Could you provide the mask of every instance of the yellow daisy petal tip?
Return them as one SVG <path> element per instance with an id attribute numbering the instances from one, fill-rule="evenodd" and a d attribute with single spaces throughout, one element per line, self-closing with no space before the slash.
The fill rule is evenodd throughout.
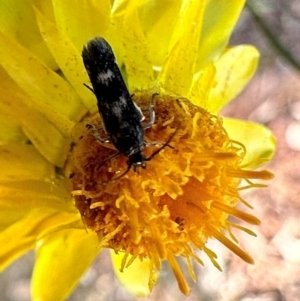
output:
<path id="1" fill-rule="evenodd" d="M 234 140 L 239 141 L 245 145 L 247 150 L 246 154 L 243 160 L 243 164 L 249 168 L 256 168 L 269 161 L 274 157 L 276 148 L 276 139 L 273 134 L 271 130 L 264 126 L 253 122 L 239 120 L 231 118 L 224 118 L 223 123 L 226 130 L 230 137 Z"/>
<path id="2" fill-rule="evenodd" d="M 53 301 L 64 300 L 71 292 L 80 279 L 83 274 L 91 264 L 99 252 L 99 243 L 93 233 L 87 233 L 81 229 L 65 229 L 53 233 L 37 242 L 37 256 L 32 279 L 32 292 L 33 300 Z M 43 277 L 46 270 L 47 272 L 47 277 Z M 51 293 L 49 293 L 49 288 L 51 288 Z M 64 274 L 60 272 L 64 270 Z"/>
<path id="3" fill-rule="evenodd" d="M 157 280 L 159 274 L 155 273 L 150 274 L 152 264 L 150 260 L 145 258 L 142 261 L 138 258 L 126 258 L 130 264 L 126 267 L 123 266 L 126 261 L 123 256 L 127 257 L 123 252 L 117 253 L 111 250 L 111 254 L 114 270 L 116 275 L 120 282 L 129 292 L 135 296 L 140 298 L 149 295 Z"/>

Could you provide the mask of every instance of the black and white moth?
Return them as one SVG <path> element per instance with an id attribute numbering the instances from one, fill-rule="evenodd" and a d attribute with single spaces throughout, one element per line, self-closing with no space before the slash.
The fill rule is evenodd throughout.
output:
<path id="1" fill-rule="evenodd" d="M 144 118 L 142 111 L 134 102 L 127 88 L 118 66 L 112 49 L 106 40 L 100 37 L 96 37 L 88 42 L 84 47 L 82 53 L 83 62 L 89 76 L 93 89 L 90 88 L 94 93 L 97 99 L 98 109 L 102 119 L 104 129 L 108 136 L 108 139 L 101 138 L 97 130 L 91 126 L 94 134 L 101 142 L 105 142 L 110 141 L 114 145 L 118 152 L 106 159 L 105 162 L 118 155 L 123 154 L 128 157 L 127 163 L 128 167 L 124 174 L 118 177 L 119 178 L 129 171 L 131 167 L 136 171 L 138 167 L 146 168 L 145 162 L 150 160 L 165 147 L 166 147 L 172 138 L 168 142 L 164 144 L 147 158 L 143 154 L 144 147 L 148 145 L 162 144 L 160 143 L 151 143 L 147 144 L 144 139 L 144 129 L 151 127 L 155 121 L 155 115 L 153 103 L 150 104 L 150 120 L 148 124 L 142 125 Z"/>

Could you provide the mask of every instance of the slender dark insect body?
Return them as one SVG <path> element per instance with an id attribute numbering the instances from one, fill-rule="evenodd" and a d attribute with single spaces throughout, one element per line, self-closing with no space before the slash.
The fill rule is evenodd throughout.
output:
<path id="1" fill-rule="evenodd" d="M 155 119 L 155 114 L 153 104 L 150 105 L 150 120 L 148 124 L 144 125 L 141 123 L 144 119 L 141 109 L 136 105 L 131 96 L 122 77 L 121 73 L 116 63 L 115 57 L 109 44 L 102 38 L 98 37 L 89 41 L 83 49 L 82 54 L 83 61 L 91 82 L 93 89 L 88 88 L 93 91 L 97 99 L 98 110 L 102 118 L 103 126 L 108 136 L 108 139 L 101 138 L 97 130 L 91 126 L 94 134 L 101 142 L 111 141 L 116 148 L 118 152 L 106 159 L 103 163 L 107 161 L 121 153 L 128 157 L 128 168 L 122 176 L 129 171 L 132 166 L 135 171 L 139 167 L 145 168 L 145 161 L 149 161 L 154 156 L 168 144 L 164 144 L 161 148 L 154 152 L 150 157 L 146 158 L 143 153 L 143 149 L 147 145 L 144 140 L 144 129 L 151 127 Z"/>

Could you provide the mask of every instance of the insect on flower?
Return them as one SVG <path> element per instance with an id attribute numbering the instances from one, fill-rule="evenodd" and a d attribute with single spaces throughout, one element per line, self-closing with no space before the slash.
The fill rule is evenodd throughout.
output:
<path id="1" fill-rule="evenodd" d="M 104 160 L 101 165 L 120 154 L 125 154 L 128 158 L 126 171 L 112 180 L 118 179 L 125 175 L 132 166 L 135 172 L 139 167 L 146 168 L 146 161 L 149 161 L 163 149 L 167 146 L 172 148 L 169 144 L 176 131 L 171 136 L 165 143 L 156 142 L 146 143 L 144 139 L 144 130 L 151 127 L 155 121 L 155 114 L 153 102 L 153 96 L 149 107 L 150 119 L 148 123 L 143 125 L 142 122 L 145 118 L 142 111 L 134 101 L 127 88 L 116 61 L 111 47 L 105 39 L 100 37 L 96 37 L 88 42 L 84 47 L 82 53 L 83 61 L 91 82 L 93 89 L 86 85 L 95 95 L 97 99 L 98 110 L 102 118 L 103 127 L 108 136 L 107 138 L 102 138 L 97 129 L 92 125 L 88 125 L 97 139 L 102 143 L 111 142 L 118 151 Z M 163 145 L 148 157 L 144 157 L 143 150 L 145 146 L 154 146 L 157 145 Z"/>

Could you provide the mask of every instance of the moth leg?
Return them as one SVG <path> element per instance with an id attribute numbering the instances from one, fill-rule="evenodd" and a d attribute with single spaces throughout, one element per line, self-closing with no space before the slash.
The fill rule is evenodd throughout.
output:
<path id="1" fill-rule="evenodd" d="M 154 97 L 158 95 L 158 93 L 154 93 L 152 96 L 150 101 L 149 112 L 150 119 L 149 123 L 146 124 L 142 127 L 145 129 L 149 128 L 154 124 L 155 120 L 155 113 L 153 101 L 154 101 Z"/>
<path id="2" fill-rule="evenodd" d="M 141 108 L 133 101 L 133 103 L 140 118 L 140 122 L 142 122 L 145 118 L 145 117 L 142 112 Z"/>
<path id="3" fill-rule="evenodd" d="M 157 141 L 153 141 L 151 142 L 146 142 L 145 145 L 146 147 L 157 146 L 162 146 L 169 147 L 173 149 L 175 148 L 169 144 L 168 144 L 161 142 Z"/>
<path id="4" fill-rule="evenodd" d="M 145 144 L 143 144 L 147 147 L 157 146 L 161 146 L 165 143 L 157 141 L 153 141 L 151 142 L 145 142 Z"/>
<path id="5" fill-rule="evenodd" d="M 96 129 L 95 125 L 87 124 L 86 127 L 87 129 L 91 130 L 92 133 L 95 138 L 102 143 L 109 143 L 110 141 L 110 139 L 106 137 L 106 138 L 101 137 L 99 132 L 97 128 Z"/>

